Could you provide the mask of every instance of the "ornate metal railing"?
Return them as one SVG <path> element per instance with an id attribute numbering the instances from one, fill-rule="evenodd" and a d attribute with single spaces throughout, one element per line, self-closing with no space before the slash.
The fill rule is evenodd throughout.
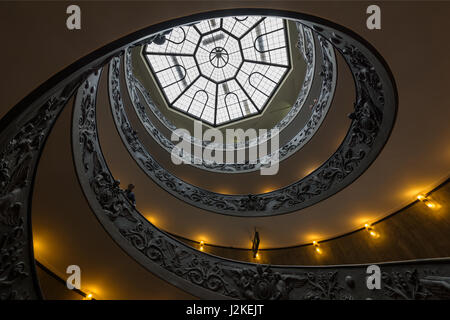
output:
<path id="1" fill-rule="evenodd" d="M 0 123 L 0 250 L 0 299 L 35 299 L 41 297 L 34 266 L 33 245 L 31 231 L 31 203 L 33 187 L 38 161 L 47 137 L 50 132 L 57 117 L 80 83 L 93 71 L 89 63 L 82 71 L 76 71 L 67 76 L 67 80 L 56 83 L 43 92 L 34 92 L 20 103 L 3 118 Z M 106 63 L 102 60 L 101 64 Z"/>
<path id="2" fill-rule="evenodd" d="M 205 18 L 204 13 L 156 25 L 121 39 L 80 60 L 52 78 L 28 96 L 10 111 L 0 122 L 0 297 L 4 299 L 41 298 L 34 263 L 31 229 L 31 204 L 33 183 L 40 154 L 53 125 L 73 93 L 77 90 L 74 106 L 72 138 L 75 164 L 80 182 L 89 204 L 103 226 L 123 249 L 147 269 L 176 286 L 201 298 L 274 299 L 427 299 L 450 299 L 449 281 L 450 267 L 449 259 L 433 259 L 425 261 L 409 261 L 379 264 L 382 273 L 380 290 L 369 290 L 366 284 L 366 265 L 326 266 L 313 267 L 261 265 L 234 261 L 212 256 L 196 250 L 171 237 L 148 222 L 127 200 L 118 183 L 110 173 L 102 155 L 97 135 L 95 109 L 100 70 L 110 59 L 123 53 L 127 46 L 148 41 L 147 37 L 176 26 Z M 246 14 L 275 15 L 298 20 L 314 29 L 338 48 L 346 58 L 355 77 L 357 97 L 351 130 L 348 135 L 349 144 L 339 149 L 334 161 L 321 176 L 326 179 L 354 180 L 358 175 L 347 167 L 354 157 L 352 147 L 362 148 L 363 158 L 373 160 L 388 137 L 395 115 L 397 100 L 394 82 L 385 63 L 372 47 L 349 30 L 321 19 L 302 14 L 261 9 L 239 9 L 206 13 L 208 17 Z M 299 189 L 302 193 L 312 191 Z M 371 145 L 371 151 L 364 148 Z"/>
<path id="3" fill-rule="evenodd" d="M 148 91 L 134 75 L 133 70 L 131 56 L 131 50 L 127 50 L 124 58 L 126 81 L 129 96 L 135 111 L 139 119 L 148 133 L 162 148 L 171 153 L 173 148 L 177 148 L 161 131 L 156 128 L 147 114 L 145 105 L 142 104 L 138 91 L 144 98 L 145 103 L 153 113 L 170 131 L 173 135 L 176 128 L 160 111 L 154 103 Z M 302 26 L 301 24 L 297 23 L 297 27 L 299 36 L 298 48 L 304 57 L 306 64 L 305 78 L 300 91 L 296 100 L 292 107 L 287 114 L 274 128 L 279 130 L 280 134 L 297 116 L 305 103 L 310 91 L 313 82 L 316 63 L 316 58 L 314 46 L 314 37 L 311 29 Z M 325 96 L 330 100 L 325 104 L 326 108 L 320 105 L 317 108 L 319 112 L 312 113 L 310 120 L 303 129 L 297 129 L 298 135 L 284 146 L 282 160 L 286 158 L 307 143 L 320 126 L 327 113 L 334 92 L 331 92 Z M 241 173 L 254 171 L 260 169 L 261 165 L 261 160 L 254 163 L 247 162 L 242 164 L 220 164 L 204 161 L 204 159 L 197 159 L 195 155 L 191 155 L 194 159 L 190 164 L 201 169 L 217 172 Z M 270 134 L 264 133 L 254 140 L 248 140 L 244 142 L 237 142 L 233 144 L 225 144 L 221 145 L 200 141 L 191 135 L 191 144 L 203 147 L 209 146 L 211 148 L 225 150 L 229 149 L 234 150 L 253 147 L 259 143 L 263 143 L 272 138 Z M 337 64 L 333 52 L 327 55 L 327 62 L 322 61 L 319 68 L 330 60 L 332 64 Z M 322 87 L 334 90 L 335 84 L 331 85 L 327 83 L 331 79 L 323 79 Z M 268 161 L 269 155 L 263 160 Z M 321 59 L 325 56 L 322 52 Z M 174 154 L 180 153 L 175 151 Z"/>
<path id="4" fill-rule="evenodd" d="M 73 118 L 73 140 L 75 164 L 82 188 L 91 207 L 107 231 L 120 246 L 151 272 L 198 297 L 209 299 L 379 299 L 387 298 L 404 299 L 450 298 L 449 260 L 412 261 L 408 262 L 380 264 L 382 285 L 380 290 L 369 290 L 366 283 L 367 265 L 316 267 L 261 265 L 234 261 L 200 252 L 174 238 L 157 228 L 144 218 L 130 203 L 109 170 L 101 151 L 96 128 L 96 118 L 95 111 L 99 74 L 92 74 L 78 92 L 75 103 Z"/>
<path id="5" fill-rule="evenodd" d="M 128 118 L 122 97 L 120 82 L 120 58 L 116 57 L 111 63 L 108 79 L 109 96 L 114 122 L 121 138 L 128 151 L 146 175 L 166 191 L 178 198 L 202 209 L 225 214 L 247 216 L 251 215 L 258 216 L 284 213 L 285 207 L 275 208 L 276 202 L 270 199 L 282 199 L 293 186 L 301 184 L 305 178 L 286 188 L 279 189 L 266 194 L 254 195 L 231 195 L 215 193 L 193 185 L 186 182 L 169 172 L 156 161 L 140 140 Z M 303 128 L 285 145 L 279 149 L 279 161 L 283 160 L 297 151 L 311 138 L 322 122 L 330 106 L 336 82 L 336 64 L 334 52 L 330 43 L 318 35 L 321 50 L 322 62 L 322 69 L 321 73 L 322 81 L 320 95 L 311 117 Z M 150 130 L 160 143 L 166 147 L 168 152 L 172 152 L 173 144 L 169 141 L 162 139 L 162 134 L 153 126 Z M 253 168 L 258 168 L 265 163 L 269 163 L 273 153 L 260 158 Z M 293 211 L 303 204 L 300 202 L 296 205 L 291 205 L 288 210 Z M 240 166 L 249 166 L 245 164 L 232 166 L 234 171 Z M 266 206 L 265 203 L 275 202 L 272 206 Z M 132 92 L 132 98 L 137 97 L 136 92 Z M 224 169 L 231 165 L 221 164 Z M 138 101 L 134 106 L 141 106 Z M 209 166 L 203 162 L 202 167 Z M 219 168 L 219 164 L 211 167 Z"/>

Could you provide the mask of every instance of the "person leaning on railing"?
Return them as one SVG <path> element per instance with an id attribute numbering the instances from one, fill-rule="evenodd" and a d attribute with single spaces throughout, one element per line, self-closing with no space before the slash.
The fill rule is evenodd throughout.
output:
<path id="1" fill-rule="evenodd" d="M 126 190 L 125 189 L 125 194 L 128 199 L 132 204 L 134 206 L 136 205 L 136 201 L 134 192 L 132 190 L 136 187 L 133 184 L 129 184 Z"/>

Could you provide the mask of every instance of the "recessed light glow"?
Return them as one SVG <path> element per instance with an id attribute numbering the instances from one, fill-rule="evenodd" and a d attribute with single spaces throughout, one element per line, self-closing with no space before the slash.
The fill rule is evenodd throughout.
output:
<path id="1" fill-rule="evenodd" d="M 316 253 L 321 254 L 323 253 L 322 248 L 321 250 L 320 245 L 317 241 L 313 241 L 313 245 L 315 248 Z"/>
<path id="2" fill-rule="evenodd" d="M 417 199 L 425 204 L 428 208 L 433 209 L 435 209 L 439 207 L 439 205 L 435 202 L 433 201 L 428 197 L 422 194 L 417 196 Z"/>
<path id="3" fill-rule="evenodd" d="M 83 300 L 92 300 L 93 298 L 93 294 L 91 293 L 87 293 L 85 297 L 84 296 Z"/>
<path id="4" fill-rule="evenodd" d="M 369 224 L 366 223 L 365 226 L 366 231 L 368 232 L 371 237 L 375 238 L 379 238 L 380 236 L 380 234 L 374 230 L 374 227 Z"/>

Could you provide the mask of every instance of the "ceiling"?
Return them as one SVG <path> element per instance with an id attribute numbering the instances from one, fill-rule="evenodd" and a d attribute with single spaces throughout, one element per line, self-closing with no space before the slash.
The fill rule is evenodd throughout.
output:
<path id="1" fill-rule="evenodd" d="M 224 131 L 229 128 L 241 128 L 243 129 L 259 127 L 264 128 L 272 128 L 286 115 L 293 104 L 296 100 L 297 96 L 301 89 L 306 71 L 306 63 L 299 49 L 295 46 L 290 45 L 291 67 L 291 71 L 289 71 L 283 83 L 277 90 L 272 98 L 267 102 L 267 106 L 263 110 L 261 115 L 256 115 L 249 118 L 218 126 L 218 130 Z M 193 122 L 191 118 L 172 108 L 169 108 L 165 99 L 154 78 L 144 55 L 142 46 L 132 49 L 131 58 L 133 66 L 133 74 L 151 94 L 152 99 L 159 107 L 161 113 L 177 127 L 187 129 L 193 133 Z M 298 39 L 298 32 L 295 23 L 289 21 L 287 22 L 290 41 L 291 44 L 295 44 Z M 212 126 L 204 124 L 202 129 L 206 130 Z M 159 121 L 154 122 L 159 123 Z"/>
<path id="2" fill-rule="evenodd" d="M 199 119 L 213 126 L 218 126 L 254 116 L 262 112 L 291 68 L 287 24 L 285 20 L 273 17 L 253 17 L 239 19 L 231 17 L 220 19 L 205 19 L 191 26 L 175 28 L 165 36 L 163 43 L 154 42 L 143 47 L 143 54 L 153 76 L 165 98 L 166 102 L 173 108 L 193 119 Z M 257 51 L 254 42 L 258 44 L 261 51 Z"/>

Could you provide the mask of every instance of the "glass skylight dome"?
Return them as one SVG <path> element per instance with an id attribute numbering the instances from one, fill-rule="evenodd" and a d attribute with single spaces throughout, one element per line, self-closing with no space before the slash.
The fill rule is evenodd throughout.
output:
<path id="1" fill-rule="evenodd" d="M 218 126 L 252 116 L 261 113 L 291 67 L 290 60 L 286 21 L 281 18 L 253 16 L 246 17 L 232 17 L 204 20 L 195 24 L 175 28 L 167 34 L 145 47 L 144 52 L 151 70 L 169 106 L 193 118 L 198 119 L 213 126 Z"/>

